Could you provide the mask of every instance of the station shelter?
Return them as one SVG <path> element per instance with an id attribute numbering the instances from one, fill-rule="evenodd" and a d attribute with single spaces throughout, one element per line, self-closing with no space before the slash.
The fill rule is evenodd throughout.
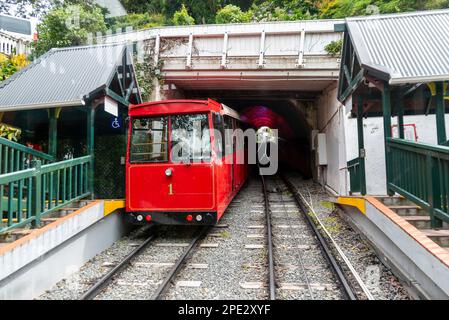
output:
<path id="1" fill-rule="evenodd" d="M 2 215 L 0 233 L 29 224 L 39 225 L 41 218 L 75 201 L 88 197 L 100 199 L 124 198 L 124 186 L 126 143 L 126 120 L 128 104 L 142 102 L 135 74 L 131 50 L 125 45 L 111 44 L 53 49 L 5 81 L 0 83 L 0 164 L 0 211 Z"/>
<path id="2" fill-rule="evenodd" d="M 449 145 L 446 128 L 449 93 L 449 35 L 447 31 L 449 24 L 449 10 L 352 18 L 348 18 L 344 24 L 336 25 L 336 31 L 344 31 L 344 39 L 338 91 L 338 99 L 357 118 L 358 138 L 358 156 L 347 164 L 350 174 L 351 193 L 367 195 L 367 172 L 379 167 L 366 162 L 382 154 L 384 159 L 375 160 L 383 164 L 381 174 L 385 176 L 387 195 L 399 194 L 427 211 L 430 216 L 432 227 L 437 228 L 444 222 L 449 222 Z M 383 116 L 383 137 L 369 153 L 365 144 L 364 125 L 368 118 Z M 431 137 L 425 141 L 414 133 L 414 128 L 406 119 L 420 114 L 427 122 L 424 134 Z M 392 125 L 392 120 L 396 120 L 397 124 Z"/>

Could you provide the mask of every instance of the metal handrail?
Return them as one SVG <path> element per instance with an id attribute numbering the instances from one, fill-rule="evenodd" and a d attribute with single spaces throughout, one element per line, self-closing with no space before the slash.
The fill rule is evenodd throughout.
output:
<path id="1" fill-rule="evenodd" d="M 40 160 L 33 161 L 33 168 L 5 174 L 0 176 L 0 213 L 1 215 L 0 234 L 7 232 L 13 229 L 25 226 L 31 223 L 34 227 L 39 227 L 42 217 L 64 207 L 73 202 L 86 197 L 92 193 L 91 175 L 92 167 L 92 155 L 44 165 L 42 165 Z"/>
<path id="2" fill-rule="evenodd" d="M 432 227 L 440 227 L 443 220 L 449 223 L 449 148 L 444 146 L 434 145 L 409 141 L 390 137 L 387 141 L 387 149 L 389 162 L 387 165 L 390 171 L 388 178 L 388 187 L 395 192 L 400 194 L 421 207 L 427 211 L 431 218 Z"/>
<path id="3" fill-rule="evenodd" d="M 55 160 L 53 156 L 25 146 L 19 143 L 14 142 L 9 140 L 2 137 L 0 137 L 0 144 L 1 144 L 6 146 L 28 154 L 44 160 L 53 161 Z"/>
<path id="4" fill-rule="evenodd" d="M 23 170 L 31 167 L 31 162 L 34 160 L 40 160 L 44 164 L 46 164 L 55 161 L 54 157 L 48 154 L 41 152 L 4 138 L 0 137 L 0 175 Z"/>

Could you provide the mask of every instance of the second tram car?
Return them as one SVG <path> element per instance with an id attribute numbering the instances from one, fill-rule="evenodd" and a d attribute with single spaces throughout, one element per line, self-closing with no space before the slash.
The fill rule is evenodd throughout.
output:
<path id="1" fill-rule="evenodd" d="M 229 204 L 244 184 L 248 174 L 248 167 L 245 161 L 236 164 L 238 157 L 245 159 L 245 147 L 235 142 L 235 137 L 224 138 L 229 130 L 241 128 L 243 124 L 238 113 L 222 104 L 210 99 L 206 101 L 198 100 L 173 100 L 154 102 L 130 106 L 129 113 L 129 131 L 126 168 L 126 211 L 135 221 L 140 223 L 151 222 L 159 224 L 198 224 L 205 225 L 214 224 L 218 222 Z"/>

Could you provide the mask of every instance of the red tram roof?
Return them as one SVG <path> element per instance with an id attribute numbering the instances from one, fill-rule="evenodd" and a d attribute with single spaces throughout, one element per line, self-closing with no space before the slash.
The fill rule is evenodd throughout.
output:
<path id="1" fill-rule="evenodd" d="M 184 99 L 182 100 L 171 100 L 155 101 L 141 104 L 137 105 L 130 105 L 129 110 L 129 115 L 132 116 L 156 115 L 177 114 L 187 113 L 206 112 L 213 111 L 217 112 L 221 112 L 223 109 L 223 105 L 211 99 L 205 100 L 190 100 Z"/>

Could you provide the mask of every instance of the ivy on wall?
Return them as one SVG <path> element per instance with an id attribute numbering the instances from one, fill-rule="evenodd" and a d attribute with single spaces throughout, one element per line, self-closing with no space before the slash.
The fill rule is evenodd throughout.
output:
<path id="1" fill-rule="evenodd" d="M 142 61 L 138 62 L 135 56 L 133 60 L 137 61 L 135 66 L 136 70 L 136 75 L 137 79 L 140 89 L 143 101 L 150 101 L 153 92 L 155 88 L 156 81 L 158 81 L 162 86 L 163 82 L 162 68 L 164 63 L 160 58 L 155 65 L 154 56 L 154 46 L 151 45 L 150 41 L 146 41 L 144 44 L 143 51 L 144 52 Z"/>

